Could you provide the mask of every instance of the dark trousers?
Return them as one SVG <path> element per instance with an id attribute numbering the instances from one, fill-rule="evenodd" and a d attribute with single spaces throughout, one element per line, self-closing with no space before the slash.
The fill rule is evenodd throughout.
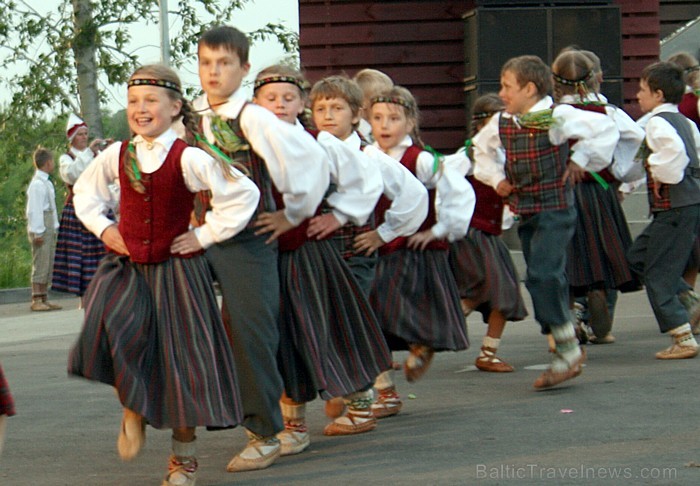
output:
<path id="1" fill-rule="evenodd" d="M 284 427 L 279 402 L 283 389 L 282 379 L 279 373 L 276 360 L 279 344 L 279 280 L 277 256 L 277 244 L 265 245 L 266 235 L 256 236 L 251 229 L 246 229 L 235 237 L 211 247 L 206 251 L 206 256 L 212 267 L 221 288 L 225 308 L 228 312 L 224 322 L 231 341 L 242 400 L 245 428 L 259 435 L 267 437 L 282 431 Z"/>
<path id="2" fill-rule="evenodd" d="M 679 293 L 690 288 L 682 277 L 700 228 L 700 204 L 655 213 L 652 221 L 638 237 L 628 251 L 628 260 L 633 271 L 639 275 L 646 287 L 647 295 L 661 331 L 663 333 L 689 322 L 689 316 L 678 297 Z"/>
<path id="3" fill-rule="evenodd" d="M 540 325 L 544 334 L 550 333 L 550 328 L 564 325 L 572 320 L 569 304 L 569 287 L 566 273 L 567 249 L 575 230 L 576 214 L 575 207 L 565 209 L 549 211 L 523 216 L 519 222 L 518 231 L 527 268 L 526 277 L 526 286 L 532 298 L 536 319 Z"/>

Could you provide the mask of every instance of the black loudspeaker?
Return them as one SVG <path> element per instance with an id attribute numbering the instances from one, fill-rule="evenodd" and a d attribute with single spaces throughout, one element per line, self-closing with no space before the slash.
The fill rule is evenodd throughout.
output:
<path id="1" fill-rule="evenodd" d="M 482 7 L 465 14 L 465 88 L 467 113 L 471 113 L 471 105 L 478 95 L 499 89 L 501 67 L 510 58 L 522 55 L 537 55 L 550 65 L 558 53 L 565 47 L 574 46 L 595 52 L 600 58 L 605 81 L 601 90 L 612 104 L 622 105 L 622 87 L 621 24 L 620 8 L 616 5 L 595 6 L 569 6 L 506 8 Z"/>

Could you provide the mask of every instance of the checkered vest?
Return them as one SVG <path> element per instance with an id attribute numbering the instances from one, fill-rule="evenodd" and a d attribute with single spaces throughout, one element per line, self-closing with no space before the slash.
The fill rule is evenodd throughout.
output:
<path id="1" fill-rule="evenodd" d="M 662 118 L 672 125 L 684 143 L 687 154 L 690 160 L 685 170 L 683 179 L 677 184 L 660 184 L 658 198 L 655 194 L 653 180 L 648 162 L 649 150 L 646 146 L 646 156 L 644 160 L 644 165 L 647 175 L 647 191 L 651 212 L 657 212 L 687 206 L 700 203 L 700 163 L 695 145 L 693 134 L 686 120 L 685 116 L 679 113 L 663 112 L 654 115 Z"/>
<path id="2" fill-rule="evenodd" d="M 250 179 L 255 183 L 260 191 L 260 197 L 257 209 L 246 227 L 252 229 L 258 215 L 264 212 L 274 212 L 277 208 L 273 194 L 273 184 L 265 162 L 251 147 L 242 130 L 240 124 L 240 117 L 248 103 L 246 103 L 240 112 L 238 118 L 226 120 L 236 136 L 241 140 L 241 143 L 248 146 L 248 150 L 240 150 L 232 153 L 219 146 L 222 151 L 235 162 L 242 165 L 248 170 Z M 195 205 L 195 216 L 200 225 L 204 223 L 204 216 L 207 210 L 210 209 L 210 201 L 211 195 L 209 191 L 203 191 L 197 194 Z"/>
<path id="3" fill-rule="evenodd" d="M 568 143 L 557 146 L 552 145 L 549 139 L 548 130 L 521 127 L 516 124 L 514 118 L 501 116 L 499 123 L 499 135 L 506 152 L 506 163 L 505 168 L 507 180 L 515 187 L 507 201 L 514 213 L 525 215 L 538 213 L 543 211 L 564 209 L 573 206 L 574 198 L 571 184 L 562 182 L 569 154 Z"/>

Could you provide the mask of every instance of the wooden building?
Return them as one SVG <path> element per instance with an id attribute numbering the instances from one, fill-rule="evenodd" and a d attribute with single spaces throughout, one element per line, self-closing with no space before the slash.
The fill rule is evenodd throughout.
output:
<path id="1" fill-rule="evenodd" d="M 391 76 L 396 82 L 409 88 L 418 99 L 422 111 L 421 128 L 425 142 L 443 151 L 455 151 L 467 136 L 465 128 L 469 114 L 468 77 L 470 48 L 467 29 L 468 13 L 477 9 L 546 7 L 612 9 L 619 13 L 619 49 L 610 55 L 619 59 L 603 59 L 603 64 L 618 65 L 619 72 L 614 73 L 613 80 L 619 83 L 619 100 L 633 117 L 640 115 L 635 99 L 639 76 L 643 67 L 658 59 L 661 32 L 671 31 L 698 7 L 695 1 L 650 0 L 552 1 L 474 0 L 468 1 L 368 0 L 299 0 L 301 62 L 310 80 L 315 81 L 327 75 L 344 72 L 351 76 L 364 67 L 382 70 Z M 497 34 L 498 41 L 509 42 L 508 26 L 504 24 L 503 31 Z M 488 52 L 484 46 L 479 46 L 476 54 Z M 578 16 L 580 22 L 588 21 L 586 16 Z M 581 42 L 580 47 L 597 50 Z"/>

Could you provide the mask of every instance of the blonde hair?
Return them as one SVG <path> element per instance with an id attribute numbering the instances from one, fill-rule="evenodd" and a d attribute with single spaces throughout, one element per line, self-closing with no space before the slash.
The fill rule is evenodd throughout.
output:
<path id="1" fill-rule="evenodd" d="M 169 67 L 161 64 L 149 64 L 137 68 L 128 80 L 131 82 L 138 79 L 149 79 L 165 81 L 167 85 L 161 86 L 170 100 L 182 102 L 180 112 L 172 119 L 173 123 L 181 118 L 187 132 L 187 143 L 202 149 L 215 159 L 219 164 L 226 179 L 233 181 L 239 177 L 231 172 L 230 168 L 232 164 L 247 176 L 248 170 L 240 164 L 223 159 L 219 153 L 207 142 L 205 137 L 199 131 L 199 120 L 189 101 L 182 95 L 182 85 L 179 77 L 175 71 Z M 131 163 L 125 163 L 124 168 L 132 186 L 138 193 L 145 190 L 135 174 L 135 168 L 141 170 L 135 155 L 135 151 L 127 150 L 126 155 L 132 159 Z"/>
<path id="2" fill-rule="evenodd" d="M 373 105 L 377 103 L 388 103 L 396 105 L 402 110 L 406 118 L 413 123 L 413 128 L 409 134 L 415 144 L 425 148 L 425 145 L 420 136 L 419 122 L 420 116 L 418 105 L 416 99 L 409 90 L 396 84 L 391 90 L 382 93 L 372 98 L 371 103 Z"/>
<path id="3" fill-rule="evenodd" d="M 564 95 L 578 95 L 583 103 L 586 99 L 586 95 L 589 93 L 597 94 L 599 88 L 594 63 L 589 55 L 582 51 L 574 50 L 569 50 L 559 54 L 552 64 L 552 74 L 554 82 L 553 91 L 555 101 L 559 101 Z"/>
<path id="4" fill-rule="evenodd" d="M 322 99 L 339 98 L 345 100 L 348 104 L 351 110 L 353 117 L 358 117 L 363 105 L 363 91 L 355 81 L 346 76 L 338 75 L 326 77 L 315 83 L 311 90 L 309 97 L 312 108 L 316 101 Z M 353 124 L 353 129 L 357 128 L 358 123 Z"/>
<path id="5" fill-rule="evenodd" d="M 394 82 L 388 75 L 381 71 L 367 68 L 356 73 L 353 79 L 363 92 L 364 98 L 369 99 L 389 90 L 394 86 Z"/>
<path id="6" fill-rule="evenodd" d="M 691 87 L 694 91 L 700 89 L 700 70 L 698 60 L 691 54 L 687 52 L 680 52 L 668 58 L 668 62 L 674 63 L 683 69 L 683 78 L 686 85 Z"/>

